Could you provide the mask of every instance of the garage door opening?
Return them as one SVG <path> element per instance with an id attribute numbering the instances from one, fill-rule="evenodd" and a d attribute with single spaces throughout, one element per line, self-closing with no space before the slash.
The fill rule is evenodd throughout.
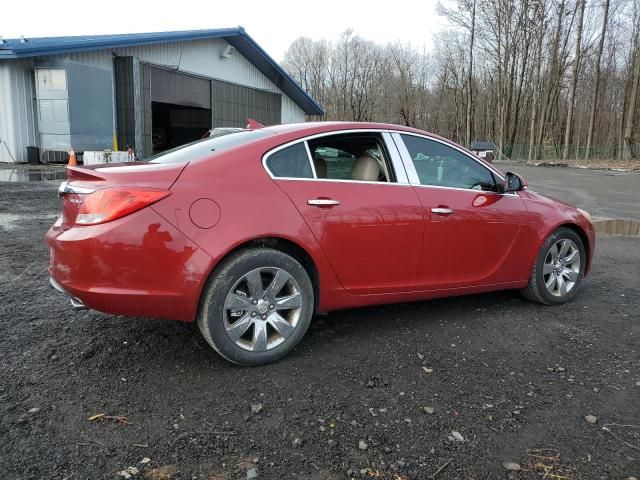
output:
<path id="1" fill-rule="evenodd" d="M 281 123 L 282 94 L 209 78 L 141 62 L 131 57 L 115 57 L 117 123 L 118 145 L 131 145 L 140 159 L 200 139 L 210 128 L 223 127 L 244 127 L 249 117 L 265 125 Z"/>
<path id="2" fill-rule="evenodd" d="M 179 105 L 153 101 L 152 104 L 152 149 L 154 154 L 169 149 L 182 145 L 201 138 L 211 127 L 211 110 L 197 107 L 190 107 Z"/>

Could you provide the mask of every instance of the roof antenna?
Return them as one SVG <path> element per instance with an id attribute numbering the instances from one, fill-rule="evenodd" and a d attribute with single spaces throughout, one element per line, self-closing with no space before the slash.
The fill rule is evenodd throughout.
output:
<path id="1" fill-rule="evenodd" d="M 26 43 L 29 41 L 24 37 L 26 36 L 22 35 L 21 36 L 20 42 L 22 43 Z"/>

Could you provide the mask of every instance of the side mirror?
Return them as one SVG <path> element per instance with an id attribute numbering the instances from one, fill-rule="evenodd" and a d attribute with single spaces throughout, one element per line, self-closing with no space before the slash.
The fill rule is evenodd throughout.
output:
<path id="1" fill-rule="evenodd" d="M 505 182 L 502 186 L 503 193 L 514 192 L 524 190 L 527 184 L 523 177 L 515 173 L 511 172 L 506 172 Z"/>

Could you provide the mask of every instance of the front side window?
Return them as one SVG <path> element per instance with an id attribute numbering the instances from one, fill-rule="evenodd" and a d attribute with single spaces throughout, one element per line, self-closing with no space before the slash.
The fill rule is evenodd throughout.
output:
<path id="1" fill-rule="evenodd" d="M 401 136 L 410 155 L 416 170 L 421 185 L 427 185 L 458 188 L 491 191 L 497 191 L 495 180 L 490 170 L 468 156 L 449 146 L 437 141 L 411 135 L 402 134 Z"/>
<path id="2" fill-rule="evenodd" d="M 274 177 L 299 178 L 313 178 L 313 173 L 311 167 L 309 158 L 304 143 L 300 142 L 277 151 L 269 156 L 266 162 L 268 168 Z"/>

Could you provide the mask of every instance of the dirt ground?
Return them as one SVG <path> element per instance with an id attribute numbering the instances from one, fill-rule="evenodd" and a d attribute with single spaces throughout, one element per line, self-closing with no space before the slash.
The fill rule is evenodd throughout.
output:
<path id="1" fill-rule="evenodd" d="M 133 319 L 72 310 L 67 299 L 49 288 L 46 269 L 49 254 L 42 237 L 59 210 L 55 183 L 0 183 L 0 477 L 7 479 L 156 479 L 342 479 L 353 478 L 406 479 L 536 479 L 623 479 L 640 476 L 640 238 L 600 236 L 593 270 L 574 303 L 559 307 L 544 307 L 522 300 L 515 291 L 338 312 L 315 319 L 308 334 L 293 354 L 275 364 L 257 368 L 237 368 L 220 359 L 206 344 L 192 325 L 140 318 Z M 520 471 L 507 471 L 503 462 L 518 463 Z"/>

